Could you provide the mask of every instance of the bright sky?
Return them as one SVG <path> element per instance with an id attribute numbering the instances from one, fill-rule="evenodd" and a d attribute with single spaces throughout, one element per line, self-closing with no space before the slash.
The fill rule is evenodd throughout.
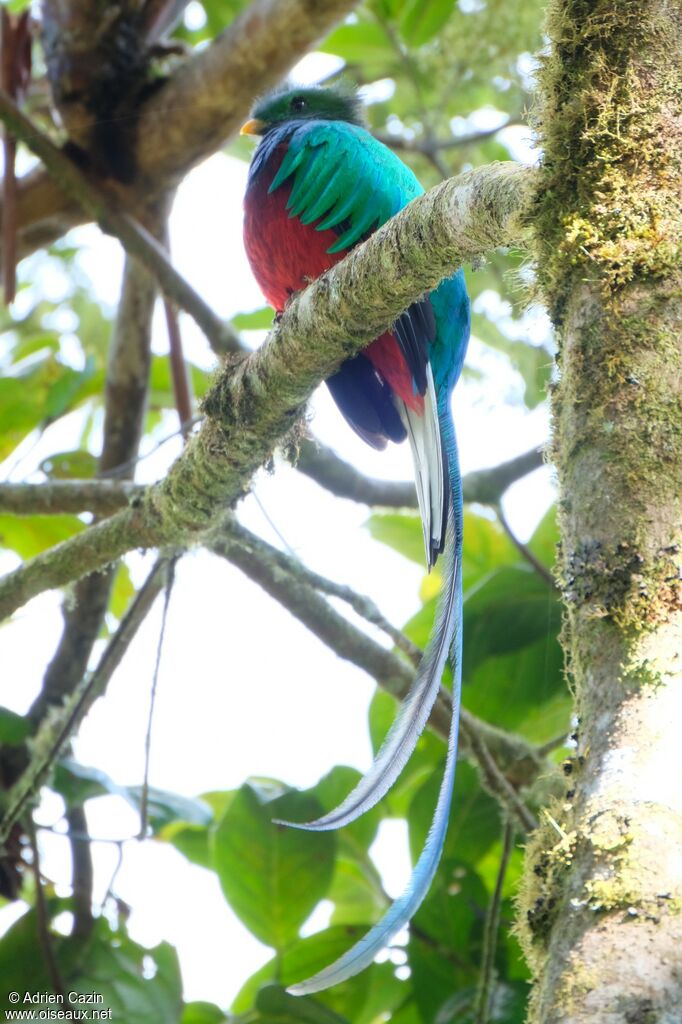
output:
<path id="1" fill-rule="evenodd" d="M 191 796 L 238 786 L 250 775 L 275 776 L 293 785 L 308 786 L 338 762 L 366 768 L 371 757 L 365 716 L 373 685 L 363 673 L 337 658 L 281 608 L 230 565 L 197 550 L 179 564 L 163 654 L 154 730 L 150 784 Z M 271 954 L 244 929 L 225 904 L 215 877 L 160 842 L 130 843 L 114 889 L 133 908 L 129 924 L 132 937 L 147 945 L 166 939 L 179 949 L 187 999 L 210 999 L 226 1007 L 248 976 Z M 262 508 L 249 496 L 239 508 L 244 523 L 273 543 L 280 544 L 262 509 L 289 544 L 311 568 L 371 595 L 391 620 L 402 624 L 418 606 L 419 569 L 371 540 L 363 527 L 368 510 L 334 498 L 284 464 L 271 476 L 259 473 L 257 491 Z M 171 222 L 173 257 L 179 269 L 223 317 L 263 305 L 249 269 L 241 244 L 241 205 L 247 166 L 218 154 L 193 172 L 179 189 Z M 120 784 L 141 782 L 149 693 L 161 614 L 158 601 L 107 691 L 87 719 L 75 744 L 77 759 L 107 771 Z M 504 402 L 521 391 L 506 362 L 473 341 L 469 359 L 489 374 L 485 396 L 476 385 L 460 384 L 455 401 L 463 471 L 495 464 L 547 439 L 547 413 Z M 61 631 L 58 595 L 47 593 L 27 606 L 0 633 L 0 659 L 7 682 L 0 702 L 22 713 L 34 698 Z M 312 402 L 314 433 L 364 472 L 388 478 L 411 477 L 410 454 L 404 445 L 381 454 L 372 452 L 347 429 L 323 388 Z M 85 246 L 81 259 L 103 300 L 116 303 L 123 260 L 117 243 L 89 227 L 74 234 Z M 527 537 L 553 497 L 548 470 L 540 470 L 511 489 L 505 502 L 508 516 L 521 535 Z M 405 835 L 399 824 L 387 823 L 373 849 L 390 893 L 399 893 L 409 872 Z M 135 835 L 140 823 L 124 801 L 109 796 L 88 804 L 91 835 L 104 839 Z M 67 841 L 44 832 L 44 871 L 49 878 L 68 879 Z M 204 338 L 186 317 L 181 321 L 187 355 L 208 368 L 214 361 Z M 102 842 L 95 847 L 98 898 L 106 892 L 116 861 L 116 848 Z M 180 449 L 176 439 L 139 467 L 138 480 L 156 479 Z M 26 454 L 10 478 L 23 479 L 54 446 L 54 433 Z M 80 421 L 77 413 L 59 426 L 59 448 L 77 443 Z M 57 799 L 44 802 L 39 819 L 47 825 L 56 822 L 62 812 Z M 544 314 L 537 312 L 526 321 L 529 335 L 539 340 L 547 329 Z M 307 58 L 297 77 L 311 81 L 319 76 L 322 58 Z M 134 553 L 128 560 L 136 580 L 141 579 L 151 560 Z M 168 347 L 161 319 L 158 315 L 153 346 L 161 353 Z M 17 913 L 11 906 L 0 912 L 0 929 L 9 925 Z M 519 134 L 514 139 L 521 159 L 530 155 Z M 0 570 L 10 568 L 17 561 L 10 555 L 0 558 Z"/>

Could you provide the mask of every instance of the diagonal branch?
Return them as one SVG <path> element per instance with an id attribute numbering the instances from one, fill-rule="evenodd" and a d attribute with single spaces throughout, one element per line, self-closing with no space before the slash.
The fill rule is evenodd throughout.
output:
<path id="1" fill-rule="evenodd" d="M 13 826 L 34 798 L 69 738 L 73 735 L 95 700 L 104 692 L 111 677 L 164 585 L 168 556 L 160 555 L 144 583 L 135 596 L 118 629 L 112 638 L 93 673 L 84 675 L 64 703 L 49 716 L 45 717 L 32 743 L 32 758 L 3 799 L 3 813 L 0 822 L 0 848 L 4 844 Z"/>
<path id="2" fill-rule="evenodd" d="M 375 133 L 376 138 L 387 146 L 398 152 L 416 153 L 430 158 L 441 152 L 480 144 L 493 137 L 503 130 L 509 127 L 523 125 L 522 119 L 517 117 L 509 117 L 505 122 L 493 128 L 486 129 L 444 139 L 440 139 L 428 137 L 411 140 L 398 135 L 395 136 Z"/>
<path id="3" fill-rule="evenodd" d="M 254 97 L 278 83 L 307 51 L 355 6 L 358 0 L 255 0 L 211 44 L 188 59 L 146 101 L 138 111 L 134 159 L 139 175 L 132 188 L 120 189 L 126 206 L 132 208 L 172 189 L 190 169 L 215 152 L 233 135 L 246 115 Z M 18 209 L 21 257 L 41 246 L 48 245 L 70 228 L 88 220 L 90 215 L 45 172 L 35 172 L 19 184 Z"/>
<path id="4" fill-rule="evenodd" d="M 414 201 L 338 264 L 296 296 L 262 347 L 236 366 L 225 365 L 204 402 L 206 419 L 162 481 L 148 490 L 142 501 L 30 561 L 0 581 L 0 616 L 6 616 L 34 596 L 103 566 L 132 548 L 192 543 L 213 525 L 219 515 L 243 495 L 255 470 L 270 457 L 275 446 L 291 430 L 314 388 L 348 358 L 386 330 L 409 305 L 458 266 L 498 246 L 520 243 L 525 235 L 522 217 L 536 172 L 512 163 L 500 162 L 446 181 Z"/>
<path id="5" fill-rule="evenodd" d="M 338 497 L 345 498 L 369 505 L 396 508 L 417 508 L 415 485 L 410 481 L 385 481 L 367 477 L 350 464 L 345 462 L 331 449 L 314 440 L 306 439 L 301 443 L 296 464 L 296 468 Z M 535 448 L 493 467 L 468 473 L 462 480 L 464 498 L 466 502 L 495 505 L 510 485 L 543 465 L 543 450 Z M 2 501 L 2 490 L 0 486 L 0 508 Z"/>
<path id="6" fill-rule="evenodd" d="M 229 560 L 289 611 L 340 657 L 351 662 L 371 675 L 380 687 L 400 700 L 407 694 L 415 668 L 395 653 L 382 647 L 335 610 L 316 587 L 313 574 L 294 559 L 286 556 L 238 523 L 234 517 L 228 515 L 210 536 L 208 545 L 213 552 Z M 519 736 L 498 730 L 467 712 L 462 710 L 462 750 L 478 764 L 485 787 L 512 813 L 525 831 L 535 828 L 535 819 L 518 794 L 517 788 L 531 783 L 543 765 L 534 748 Z M 450 693 L 442 687 L 428 723 L 441 738 L 447 739 L 452 706 Z"/>
<path id="7" fill-rule="evenodd" d="M 229 324 L 224 323 L 172 265 L 164 248 L 146 228 L 121 207 L 113 193 L 107 191 L 88 176 L 20 111 L 9 96 L 0 90 L 0 120 L 40 158 L 64 192 L 80 205 L 89 218 L 97 222 L 104 231 L 114 235 L 120 240 L 129 255 L 141 261 L 154 276 L 165 295 L 190 314 L 211 341 L 213 347 L 223 351 L 235 351 L 239 346 L 235 333 Z"/>

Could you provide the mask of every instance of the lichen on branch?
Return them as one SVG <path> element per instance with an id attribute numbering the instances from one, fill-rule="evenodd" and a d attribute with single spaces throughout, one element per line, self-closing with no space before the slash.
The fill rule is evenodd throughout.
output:
<path id="1" fill-rule="evenodd" d="M 535 172 L 511 162 L 490 165 L 446 181 L 414 201 L 361 245 L 294 299 L 259 350 L 237 363 L 227 361 L 205 400 L 206 419 L 166 476 L 131 507 L 41 555 L 0 581 L 0 616 L 6 616 L 44 590 L 64 584 L 109 563 L 133 548 L 188 544 L 198 539 L 247 489 L 253 474 L 297 421 L 314 388 L 343 362 L 388 328 L 409 305 L 463 263 L 475 259 L 502 245 L 523 244 L 526 234 L 524 215 Z"/>

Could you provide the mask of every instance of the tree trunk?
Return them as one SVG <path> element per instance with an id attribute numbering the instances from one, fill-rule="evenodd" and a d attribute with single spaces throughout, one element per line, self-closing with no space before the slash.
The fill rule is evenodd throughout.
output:
<path id="1" fill-rule="evenodd" d="M 682 778 L 682 592 L 680 586 L 682 503 L 681 213 L 680 69 L 682 14 L 680 3 L 663 0 L 554 0 L 548 19 L 552 50 L 541 71 L 543 138 L 546 156 L 536 203 L 539 274 L 560 338 L 559 381 L 554 392 L 554 453 L 560 485 L 561 549 L 558 568 L 567 606 L 564 640 L 577 703 L 579 755 L 565 763 L 566 801 L 551 809 L 528 849 L 527 884 L 520 900 L 522 938 L 537 978 L 529 1021 L 641 1024 L 672 1024 L 682 1019 Z"/>

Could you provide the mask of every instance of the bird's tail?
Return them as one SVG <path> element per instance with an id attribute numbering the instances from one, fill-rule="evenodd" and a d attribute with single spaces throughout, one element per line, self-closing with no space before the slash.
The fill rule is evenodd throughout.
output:
<path id="1" fill-rule="evenodd" d="M 415 463 L 418 496 L 423 520 L 427 558 L 430 566 L 444 546 L 445 535 L 449 531 L 454 539 L 444 558 L 444 585 L 437 612 L 435 626 L 415 677 L 392 725 L 371 767 L 345 799 L 335 808 L 318 819 L 302 823 L 283 821 L 276 822 L 303 830 L 320 831 L 336 829 L 349 824 L 374 806 L 390 789 L 402 771 L 425 727 L 437 695 L 458 619 L 461 615 L 461 598 L 456 587 L 456 573 L 461 551 L 461 513 L 456 510 L 461 504 L 459 465 L 452 417 L 447 400 L 437 401 L 430 376 L 424 414 L 418 418 L 405 408 L 401 412 L 407 426 Z"/>
<path id="2" fill-rule="evenodd" d="M 336 828 L 355 818 L 384 795 L 403 767 L 425 725 L 436 697 L 448 653 L 452 650 L 453 664 L 452 718 L 444 774 L 433 819 L 426 843 L 404 892 L 365 936 L 334 963 L 309 979 L 292 986 L 289 990 L 292 994 L 303 995 L 326 989 L 358 973 L 371 963 L 376 955 L 411 918 L 425 897 L 435 874 L 445 839 L 455 775 L 461 687 L 462 639 L 462 535 L 463 515 L 461 481 L 455 434 L 449 407 L 445 401 L 439 411 L 441 438 L 446 458 L 450 486 L 444 556 L 444 587 L 439 603 L 434 631 L 411 689 L 371 769 L 345 801 L 334 811 L 317 821 L 298 827 L 318 829 Z"/>

